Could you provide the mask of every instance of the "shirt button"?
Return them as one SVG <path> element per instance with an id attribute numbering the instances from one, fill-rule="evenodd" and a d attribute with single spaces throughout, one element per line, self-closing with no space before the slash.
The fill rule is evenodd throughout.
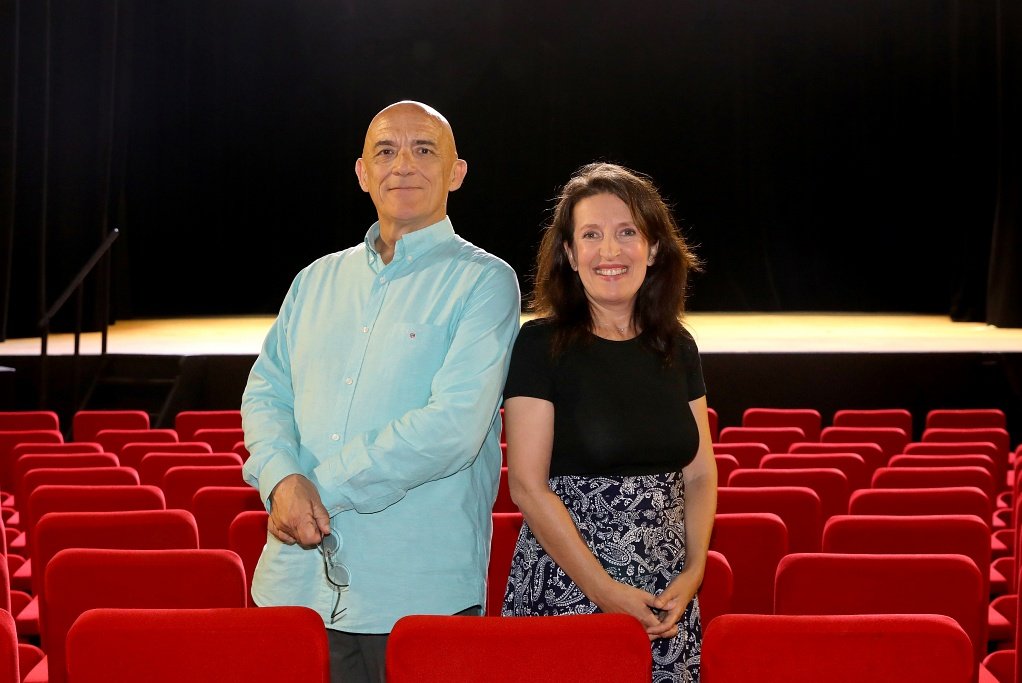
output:
<path id="1" fill-rule="evenodd" d="M 407 258 L 408 263 L 413 261 L 413 256 L 409 255 Z"/>
<path id="2" fill-rule="evenodd" d="M 333 441 L 339 441 L 340 437 L 338 433 L 334 433 L 330 435 L 330 439 Z"/>
<path id="3" fill-rule="evenodd" d="M 363 326 L 361 329 L 362 334 L 363 333 L 367 333 L 369 329 L 367 326 Z"/>
<path id="4" fill-rule="evenodd" d="M 349 377 L 350 378 L 346 378 L 344 381 L 346 385 L 350 385 L 353 383 L 353 379 Z"/>
<path id="5" fill-rule="evenodd" d="M 382 275 L 379 279 L 380 284 L 381 283 L 384 283 L 386 280 L 387 279 L 383 276 Z"/>

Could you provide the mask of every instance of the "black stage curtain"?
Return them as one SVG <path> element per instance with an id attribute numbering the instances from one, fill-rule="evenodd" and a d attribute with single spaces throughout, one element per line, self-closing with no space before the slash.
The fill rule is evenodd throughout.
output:
<path id="1" fill-rule="evenodd" d="M 359 242 L 373 216 L 372 206 L 354 182 L 353 167 L 369 117 L 386 104 L 405 97 L 429 102 L 450 116 L 470 171 L 464 188 L 451 197 L 450 212 L 460 234 L 513 264 L 527 293 L 535 246 L 557 188 L 577 166 L 595 159 L 615 160 L 646 172 L 662 187 L 707 267 L 693 283 L 692 309 L 729 311 L 901 311 L 950 314 L 956 319 L 1019 325 L 1019 48 L 1022 30 L 1015 4 L 935 0 L 784 1 L 764 3 L 730 0 L 572 1 L 532 6 L 506 0 L 435 0 L 412 6 L 403 1 L 213 0 L 0 0 L 0 89 L 12 95 L 0 114 L 3 317 L 9 334 L 33 331 L 34 322 L 112 227 L 123 233 L 114 247 L 116 317 L 274 313 L 294 273 L 316 256 Z M 90 285 L 85 306 L 93 324 L 99 309 Z M 50 117 L 45 116 L 46 55 L 50 64 Z"/>

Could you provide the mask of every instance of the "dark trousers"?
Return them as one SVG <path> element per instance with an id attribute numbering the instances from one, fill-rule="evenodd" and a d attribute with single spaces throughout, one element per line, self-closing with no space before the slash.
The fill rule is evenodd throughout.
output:
<path id="1" fill-rule="evenodd" d="M 389 634 L 367 634 L 351 633 L 327 629 L 330 658 L 331 683 L 384 683 L 385 679 L 386 647 Z M 457 612 L 456 616 L 481 616 L 482 611 L 479 605 Z"/>

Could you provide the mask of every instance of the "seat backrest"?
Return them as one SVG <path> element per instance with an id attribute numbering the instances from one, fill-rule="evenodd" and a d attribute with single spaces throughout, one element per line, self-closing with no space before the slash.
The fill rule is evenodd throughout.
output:
<path id="1" fill-rule="evenodd" d="M 726 557 L 733 573 L 734 583 L 731 606 L 732 612 L 769 614 L 772 610 L 774 578 L 779 561 L 788 551 L 788 534 L 783 521 L 777 515 L 769 513 L 717 513 L 711 539 L 710 549 L 719 552 Z"/>
<path id="2" fill-rule="evenodd" d="M 895 454 L 902 452 L 904 447 L 910 440 L 910 432 L 894 427 L 838 427 L 832 426 L 824 429 L 821 433 L 821 441 L 825 443 L 835 443 L 864 442 L 877 444 L 883 452 L 885 461 Z"/>
<path id="3" fill-rule="evenodd" d="M 725 454 L 715 454 L 714 458 L 717 470 L 718 481 L 722 482 L 726 482 L 731 473 L 741 467 L 740 463 L 733 455 Z"/>
<path id="4" fill-rule="evenodd" d="M 195 518 L 199 531 L 200 547 L 229 549 L 229 528 L 238 514 L 245 511 L 263 511 L 265 507 L 258 490 L 250 487 L 228 486 L 212 486 L 199 488 L 194 494 L 190 508 Z"/>
<path id="5" fill-rule="evenodd" d="M 990 473 L 992 482 L 997 480 L 997 468 L 992 458 L 986 455 L 978 454 L 951 455 L 947 454 L 921 455 L 909 454 L 901 454 L 893 456 L 888 463 L 888 467 L 981 467 Z"/>
<path id="6" fill-rule="evenodd" d="M 198 548 L 198 529 L 190 513 L 180 510 L 128 510 L 124 511 L 84 512 L 52 512 L 45 515 L 38 522 L 31 546 L 33 593 L 39 596 L 44 590 L 45 567 L 56 553 L 67 548 L 147 549 Z"/>
<path id="7" fill-rule="evenodd" d="M 523 522 L 523 515 L 518 512 L 493 512 L 492 517 L 493 527 L 487 578 L 486 616 L 500 616 L 514 551 Z"/>
<path id="8" fill-rule="evenodd" d="M 699 590 L 700 619 L 703 628 L 716 617 L 731 612 L 731 603 L 734 587 L 734 577 L 729 563 L 724 555 L 716 551 L 708 551 L 703 580 Z"/>
<path id="9" fill-rule="evenodd" d="M 205 442 L 209 444 L 214 452 L 222 452 L 232 450 L 235 444 L 244 440 L 244 431 L 239 427 L 235 428 L 202 428 L 195 431 L 194 440 Z"/>
<path id="10" fill-rule="evenodd" d="M 811 409 L 749 408 L 744 411 L 742 421 L 742 427 L 796 427 L 802 429 L 807 441 L 819 441 L 822 423 L 822 417 L 819 411 Z"/>
<path id="11" fill-rule="evenodd" d="M 24 501 L 28 498 L 24 491 L 24 480 L 27 473 L 35 469 L 44 469 L 63 468 L 72 469 L 76 468 L 119 467 L 119 462 L 116 454 L 99 452 L 90 453 L 68 453 L 26 454 L 18 457 L 14 465 L 15 501 Z"/>
<path id="12" fill-rule="evenodd" d="M 44 514 L 52 512 L 143 510 L 166 509 L 165 500 L 162 492 L 158 487 L 139 485 L 132 486 L 102 485 L 81 486 L 73 485 L 41 485 L 34 490 L 29 498 L 26 510 L 26 531 L 33 529 Z"/>
<path id="13" fill-rule="evenodd" d="M 43 430 L 60 430 L 58 415 L 52 411 L 0 411 L 0 431 Z"/>
<path id="14" fill-rule="evenodd" d="M 719 436 L 719 428 L 720 420 L 718 412 L 713 407 L 708 407 L 707 410 L 708 421 L 710 430 L 711 441 L 717 441 Z"/>
<path id="15" fill-rule="evenodd" d="M 53 442 L 49 443 L 21 443 L 11 447 L 11 455 L 15 461 L 26 454 L 75 454 L 103 452 L 103 446 L 96 442 Z"/>
<path id="16" fill-rule="evenodd" d="M 888 459 L 879 445 L 869 442 L 840 442 L 824 443 L 801 442 L 790 445 L 789 453 L 817 453 L 822 454 L 831 453 L 835 454 L 846 453 L 855 453 L 864 459 L 870 474 L 879 467 L 886 465 Z"/>
<path id="17" fill-rule="evenodd" d="M 198 441 L 178 442 L 150 442 L 140 441 L 126 444 L 121 448 L 119 455 L 123 465 L 138 468 L 145 456 L 151 453 L 211 453 L 212 449 L 207 443 Z"/>
<path id="18" fill-rule="evenodd" d="M 88 610 L 101 607 L 147 609 L 194 609 L 245 606 L 245 585 L 244 570 L 238 556 L 227 550 L 174 549 L 170 550 L 125 550 L 70 548 L 58 552 L 50 561 L 45 572 L 45 590 L 40 597 L 40 618 L 42 643 L 49 661 L 49 683 L 66 682 L 65 641 L 69 629 L 76 619 Z"/>
<path id="19" fill-rule="evenodd" d="M 1006 428 L 1006 416 L 1003 410 L 997 409 L 934 409 L 927 412 L 925 428 L 995 428 L 1002 429 Z"/>
<path id="20" fill-rule="evenodd" d="M 122 447 L 129 443 L 141 442 L 160 443 L 177 443 L 178 439 L 175 431 L 170 429 L 151 429 L 147 430 L 123 429 L 103 429 L 95 436 L 95 440 L 104 445 L 104 450 L 120 454 Z"/>
<path id="21" fill-rule="evenodd" d="M 807 440 L 804 431 L 796 427 L 727 427 L 722 429 L 719 437 L 721 442 L 761 443 L 766 445 L 770 452 L 785 453 L 791 444 Z"/>
<path id="22" fill-rule="evenodd" d="M 922 435 L 922 442 L 986 442 L 994 444 L 997 449 L 996 457 L 1007 463 L 1010 446 L 1010 438 L 1008 432 L 1002 428 L 935 428 L 927 428 Z"/>
<path id="23" fill-rule="evenodd" d="M 713 444 L 713 450 L 716 455 L 731 455 L 737 459 L 740 467 L 747 468 L 755 468 L 759 467 L 761 459 L 771 451 L 766 444 L 758 443 L 736 442 L 723 443 L 716 440 Z"/>
<path id="24" fill-rule="evenodd" d="M 621 614 L 563 615 L 553 619 L 545 617 L 522 617 L 498 619 L 456 616 L 413 615 L 398 619 L 388 640 L 386 658 L 386 680 L 390 683 L 421 683 L 457 681 L 483 681 L 498 683 L 523 680 L 522 671 L 528 672 L 528 680 L 538 683 L 580 680 L 580 671 L 599 672 L 600 679 L 610 681 L 650 681 L 652 665 L 651 649 L 644 630 L 635 618 Z"/>
<path id="25" fill-rule="evenodd" d="M 817 552 L 821 549 L 823 521 L 820 497 L 815 491 L 807 487 L 772 486 L 768 487 L 722 487 L 718 489 L 717 513 L 773 513 L 783 521 L 787 530 L 789 552 Z"/>
<path id="26" fill-rule="evenodd" d="M 849 427 L 890 427 L 899 428 L 909 435 L 914 433 L 913 417 L 910 411 L 903 409 L 846 409 L 836 411 L 832 421 L 832 426 Z"/>
<path id="27" fill-rule="evenodd" d="M 853 493 L 849 505 L 849 515 L 975 515 L 989 524 L 992 514 L 992 502 L 982 490 L 974 487 L 942 487 L 940 488 L 901 488 L 863 489 Z"/>
<path id="28" fill-rule="evenodd" d="M 992 500 L 996 499 L 997 489 L 989 471 L 981 467 L 885 467 L 877 470 L 873 477 L 873 488 L 925 488 L 963 486 L 979 488 Z"/>
<path id="29" fill-rule="evenodd" d="M 762 459 L 760 465 L 761 469 L 831 468 L 841 470 L 846 476 L 850 490 L 856 490 L 862 488 L 868 488 L 870 484 L 870 473 L 863 457 L 855 453 L 802 453 L 798 454 L 769 454 Z"/>
<path id="30" fill-rule="evenodd" d="M 42 467 L 33 469 L 25 473 L 17 491 L 22 494 L 21 500 L 28 500 L 35 489 L 43 485 L 75 485 L 79 486 L 108 485 L 134 486 L 139 484 L 138 474 L 133 468 L 114 466 L 98 466 L 94 467 Z"/>
<path id="31" fill-rule="evenodd" d="M 6 610 L 0 609 L 0 680 L 7 681 L 14 683 L 21 681 L 18 658 L 18 636 L 14 619 Z"/>
<path id="32" fill-rule="evenodd" d="M 267 607 L 258 609 L 234 608 L 216 608 L 196 610 L 166 610 L 96 609 L 82 615 L 69 630 L 66 647 L 67 665 L 71 680 L 77 683 L 180 683 L 221 683 L 225 681 L 244 681 L 248 683 L 277 683 L 281 681 L 329 683 L 329 648 L 322 620 L 313 610 L 303 607 Z M 280 648 L 286 648 L 287 657 L 280 657 Z"/>
<path id="33" fill-rule="evenodd" d="M 728 482 L 728 487 L 757 486 L 803 486 L 813 489 L 820 498 L 822 514 L 824 521 L 835 514 L 847 514 L 850 491 L 847 477 L 840 470 L 831 468 L 801 468 L 799 469 L 740 469 L 731 473 Z"/>
<path id="34" fill-rule="evenodd" d="M 205 486 L 227 486 L 248 487 L 242 477 L 242 465 L 228 465 L 226 466 L 179 466 L 170 468 L 164 475 L 160 485 L 165 494 L 168 508 L 177 508 L 191 510 L 192 499 L 196 491 Z"/>
<path id="35" fill-rule="evenodd" d="M 519 513 L 519 509 L 511 497 L 509 485 L 509 468 L 505 466 L 500 469 L 497 493 L 492 510 L 493 512 L 510 513 Z"/>
<path id="36" fill-rule="evenodd" d="M 146 484 L 160 485 L 166 472 L 173 467 L 184 466 L 239 466 L 243 464 L 240 456 L 234 452 L 224 453 L 196 452 L 175 453 L 152 452 L 145 455 L 137 468 L 139 475 L 140 482 Z"/>
<path id="37" fill-rule="evenodd" d="M 264 510 L 242 512 L 235 517 L 229 528 L 229 549 L 234 552 L 241 558 L 245 571 L 247 588 L 246 593 L 249 606 L 253 605 L 251 594 L 251 588 L 254 571 L 267 540 L 268 528 L 268 513 Z"/>
<path id="38" fill-rule="evenodd" d="M 840 553 L 897 554 L 919 553 L 934 554 L 961 554 L 971 558 L 984 576 L 985 590 L 989 590 L 989 572 L 984 570 L 989 567 L 991 555 L 990 531 L 985 521 L 973 515 L 898 516 L 894 515 L 849 515 L 832 517 L 825 525 L 823 536 L 823 552 Z"/>
<path id="39" fill-rule="evenodd" d="M 984 584 L 980 571 L 968 556 L 952 554 L 848 554 L 817 553 L 788 555 L 779 563 L 775 585 L 775 614 L 942 614 L 953 618 L 969 636 L 974 647 L 976 665 L 987 653 L 987 606 L 990 598 L 983 594 Z"/>
<path id="40" fill-rule="evenodd" d="M 175 418 L 175 428 L 181 441 L 189 441 L 194 440 L 196 431 L 200 429 L 240 429 L 242 425 L 241 410 L 196 410 L 194 411 L 180 411 Z"/>
<path id="41" fill-rule="evenodd" d="M 972 645 L 967 635 L 952 618 L 942 615 L 768 615 L 730 614 L 715 619 L 705 631 L 701 658 L 701 673 L 707 682 L 748 683 L 856 683 L 869 680 L 896 680 L 902 683 L 971 683 L 975 668 Z"/>
<path id="42" fill-rule="evenodd" d="M 139 410 L 78 410 L 73 417 L 72 426 L 73 439 L 77 441 L 94 441 L 99 432 L 106 429 L 127 430 L 148 430 L 150 426 L 149 416 L 145 411 Z"/>
<path id="43" fill-rule="evenodd" d="M 63 443 L 63 437 L 60 431 L 54 430 L 15 430 L 13 431 L 0 431 L 0 490 L 11 491 L 13 487 L 13 471 L 15 456 L 14 451 L 15 447 L 24 444 L 30 444 Z"/>

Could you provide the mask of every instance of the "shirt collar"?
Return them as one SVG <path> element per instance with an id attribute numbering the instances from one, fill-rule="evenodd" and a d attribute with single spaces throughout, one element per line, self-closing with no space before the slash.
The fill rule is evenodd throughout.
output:
<path id="1" fill-rule="evenodd" d="M 414 231 L 403 236 L 396 244 L 393 262 L 399 259 L 414 258 L 423 254 L 438 244 L 451 238 L 455 233 L 450 218 L 445 216 L 442 220 L 429 226 Z M 380 234 L 380 224 L 378 220 L 369 229 L 364 239 L 368 262 L 382 267 L 382 261 L 375 247 L 375 243 Z"/>

